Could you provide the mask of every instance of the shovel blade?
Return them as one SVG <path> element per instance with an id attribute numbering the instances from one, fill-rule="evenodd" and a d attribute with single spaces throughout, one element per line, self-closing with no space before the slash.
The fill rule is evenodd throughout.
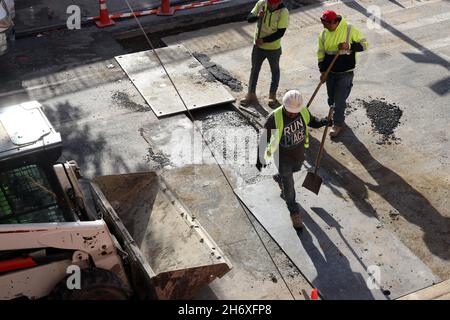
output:
<path id="1" fill-rule="evenodd" d="M 308 172 L 302 185 L 302 186 L 311 191 L 317 195 L 318 195 L 322 182 L 322 178 L 319 176 L 311 172 Z"/>

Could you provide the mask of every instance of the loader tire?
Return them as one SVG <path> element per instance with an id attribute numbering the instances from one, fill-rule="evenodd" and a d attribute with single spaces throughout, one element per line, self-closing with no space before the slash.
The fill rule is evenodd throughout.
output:
<path id="1" fill-rule="evenodd" d="M 67 278 L 61 281 L 55 288 L 49 299 L 64 300 L 126 300 L 130 298 L 130 294 L 124 287 L 121 281 L 111 272 L 107 270 L 96 268 L 81 269 L 81 289 L 68 289 L 66 282 Z"/>

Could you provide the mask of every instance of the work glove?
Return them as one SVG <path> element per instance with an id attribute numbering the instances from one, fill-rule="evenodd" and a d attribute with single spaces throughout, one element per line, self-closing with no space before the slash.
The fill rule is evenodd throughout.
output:
<path id="1" fill-rule="evenodd" d="M 329 122 L 327 118 L 322 118 L 321 120 L 320 118 L 320 123 L 322 127 L 325 126 L 331 126 L 333 125 L 333 121 L 332 118 Z"/>
<path id="2" fill-rule="evenodd" d="M 350 48 L 349 44 L 345 42 L 341 43 L 338 46 L 338 50 L 349 50 Z"/>
<path id="3" fill-rule="evenodd" d="M 265 13 L 263 7 L 259 12 L 258 14 L 258 18 L 262 19 L 263 17 L 264 19 L 264 15 Z"/>

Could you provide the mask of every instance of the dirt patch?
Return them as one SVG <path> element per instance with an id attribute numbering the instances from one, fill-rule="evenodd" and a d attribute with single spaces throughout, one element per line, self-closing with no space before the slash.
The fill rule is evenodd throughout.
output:
<path id="1" fill-rule="evenodd" d="M 366 110 L 366 113 L 371 122 L 372 129 L 377 133 L 381 135 L 381 139 L 376 144 L 390 144 L 394 141 L 398 141 L 399 139 L 395 137 L 395 129 L 401 124 L 400 120 L 402 116 L 403 112 L 396 103 L 389 103 L 385 101 L 385 98 L 370 98 L 367 100 L 356 99 L 356 102 L 363 106 Z M 354 109 L 350 108 L 349 111 L 350 114 Z"/>
<path id="2" fill-rule="evenodd" d="M 270 279 L 273 283 L 277 283 L 278 281 L 277 277 L 272 273 L 270 275 Z"/>
<path id="3" fill-rule="evenodd" d="M 351 114 L 352 113 L 357 110 L 357 106 L 348 103 L 345 110 L 345 115 L 347 116 Z"/>
<path id="4" fill-rule="evenodd" d="M 209 57 L 205 54 L 194 52 L 193 55 L 206 69 L 208 71 L 208 75 L 201 73 L 205 77 L 207 81 L 211 81 L 214 79 L 228 86 L 232 91 L 237 92 L 241 92 L 243 88 L 242 84 L 239 80 L 234 77 L 226 70 L 219 65 L 211 61 Z M 212 79 L 210 75 L 212 75 Z"/>
<path id="5" fill-rule="evenodd" d="M 205 69 L 201 69 L 199 72 L 201 76 L 205 79 L 206 82 L 213 82 L 217 79 L 213 76 L 213 74 L 209 72 L 209 71 Z"/>
<path id="6" fill-rule="evenodd" d="M 155 152 L 152 148 L 148 148 L 148 154 L 146 155 L 146 159 L 147 163 L 155 163 L 158 168 L 163 168 L 167 166 L 172 166 L 172 164 L 169 158 L 160 151 Z"/>
<path id="7" fill-rule="evenodd" d="M 152 110 L 147 106 L 135 103 L 135 102 L 131 100 L 128 94 L 123 92 L 116 92 L 112 95 L 112 99 L 114 103 L 120 106 L 133 111 L 138 112 L 144 112 Z"/>

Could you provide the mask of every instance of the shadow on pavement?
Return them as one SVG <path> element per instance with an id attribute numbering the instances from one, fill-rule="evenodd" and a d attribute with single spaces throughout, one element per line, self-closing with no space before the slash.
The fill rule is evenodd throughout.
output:
<path id="1" fill-rule="evenodd" d="M 374 296 L 368 288 L 366 284 L 366 279 L 359 273 L 353 272 L 348 259 L 344 256 L 333 242 L 321 228 L 311 217 L 302 210 L 302 218 L 305 228 L 301 231 L 297 232 L 299 238 L 312 263 L 313 263 L 317 273 L 317 277 L 312 280 L 312 284 L 319 289 L 325 299 L 346 299 L 373 300 Z M 331 216 L 325 210 L 321 209 L 320 212 L 322 218 Z M 318 240 L 321 250 L 313 243 L 313 235 Z M 337 221 L 331 222 L 336 228 Z M 325 218 L 329 224 L 331 220 Z"/>
<path id="2" fill-rule="evenodd" d="M 367 148 L 354 134 L 350 127 L 344 133 L 339 139 L 333 140 L 341 142 L 348 150 L 361 164 L 375 181 L 376 185 L 365 182 L 357 176 L 348 168 L 326 153 L 322 160 L 323 165 L 331 175 L 339 181 L 342 187 L 346 189 L 353 202 L 362 213 L 379 216 L 368 200 L 368 190 L 374 191 L 400 213 L 407 221 L 420 227 L 424 234 L 423 238 L 426 245 L 433 254 L 445 260 L 450 260 L 450 218 L 445 217 L 418 191 L 395 172 L 374 159 Z M 311 155 L 315 154 L 314 150 L 318 150 L 319 141 L 311 137 L 312 149 Z M 327 184 L 336 195 L 341 196 L 328 180 Z"/>

